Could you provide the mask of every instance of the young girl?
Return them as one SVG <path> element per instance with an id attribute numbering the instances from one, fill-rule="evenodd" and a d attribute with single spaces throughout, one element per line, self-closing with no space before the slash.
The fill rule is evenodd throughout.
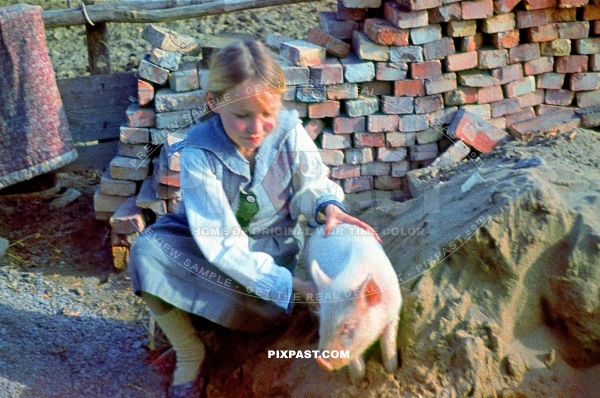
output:
<path id="1" fill-rule="evenodd" d="M 314 291 L 313 285 L 292 276 L 303 244 L 301 235 L 292 233 L 301 215 L 314 223 L 319 213 L 325 212 L 326 233 L 341 223 L 355 224 L 377 235 L 371 227 L 346 213 L 342 202 L 344 198 L 341 188 L 327 178 L 327 168 L 322 162 L 317 148 L 304 129 L 296 112 L 282 109 L 281 98 L 285 85 L 283 70 L 262 43 L 249 41 L 230 45 L 212 56 L 206 98 L 212 114 L 189 132 L 181 153 L 181 189 L 183 202 L 176 214 L 168 214 L 144 231 L 131 250 L 129 268 L 134 291 L 142 297 L 176 352 L 177 362 L 168 397 L 194 397 L 203 395 L 206 349 L 191 323 L 189 313 L 193 313 L 226 327 L 249 332 L 262 331 L 282 323 L 291 312 L 294 290 L 302 295 Z"/>

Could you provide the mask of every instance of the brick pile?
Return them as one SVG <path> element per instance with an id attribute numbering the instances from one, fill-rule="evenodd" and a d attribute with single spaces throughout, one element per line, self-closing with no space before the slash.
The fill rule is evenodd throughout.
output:
<path id="1" fill-rule="evenodd" d="M 270 36 L 265 42 L 277 52 L 289 86 L 284 95 L 284 107 L 298 111 L 308 132 L 318 145 L 323 160 L 330 168 L 332 177 L 349 193 L 371 190 L 408 191 L 408 171 L 461 161 L 472 151 L 486 153 L 512 136 L 521 139 L 563 131 L 578 126 L 597 127 L 600 123 L 600 6 L 584 0 L 486 0 L 464 1 L 442 0 L 338 0 L 337 12 L 320 12 L 318 26 L 308 30 L 305 41 Z M 216 38 L 211 47 L 200 46 L 194 39 L 149 26 L 143 35 L 154 47 L 139 67 L 138 101 L 127 110 L 128 125 L 122 127 L 119 151 L 103 178 L 95 199 L 97 216 L 112 221 L 115 264 L 125 265 L 130 244 L 149 221 L 175 209 L 179 200 L 179 167 L 177 155 L 168 160 L 168 149 L 184 136 L 205 110 L 203 82 L 207 75 L 206 66 L 192 56 L 200 51 L 205 60 L 213 49 L 229 42 L 227 38 Z"/>

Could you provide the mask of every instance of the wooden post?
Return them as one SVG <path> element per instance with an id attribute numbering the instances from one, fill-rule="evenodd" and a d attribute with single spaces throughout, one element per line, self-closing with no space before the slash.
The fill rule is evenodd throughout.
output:
<path id="1" fill-rule="evenodd" d="M 88 55 L 90 74 L 111 74 L 110 50 L 108 45 L 107 22 L 97 22 L 89 21 L 86 24 L 86 35 L 87 39 Z M 87 5 L 95 4 L 95 0 L 87 0 L 83 2 Z"/>

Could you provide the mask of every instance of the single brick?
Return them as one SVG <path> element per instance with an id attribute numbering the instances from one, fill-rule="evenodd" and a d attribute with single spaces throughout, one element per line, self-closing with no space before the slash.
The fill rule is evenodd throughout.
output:
<path id="1" fill-rule="evenodd" d="M 487 87 L 482 87 L 477 90 L 477 104 L 485 104 L 501 100 L 504 98 L 502 87 L 498 86 L 491 86 Z"/>
<path id="2" fill-rule="evenodd" d="M 181 61 L 182 55 L 181 53 L 170 51 L 166 51 L 156 47 L 153 47 L 150 52 L 148 61 L 154 64 L 169 70 L 174 71 L 179 69 L 179 65 Z"/>
<path id="3" fill-rule="evenodd" d="M 505 85 L 505 92 L 507 98 L 512 98 L 524 95 L 530 93 L 534 92 L 536 89 L 536 82 L 534 76 L 527 76 L 520 80 L 509 83 Z"/>
<path id="4" fill-rule="evenodd" d="M 132 196 L 123 202 L 110 219 L 110 226 L 117 234 L 129 234 L 143 231 L 147 222 L 146 218 L 143 213 L 142 209 L 136 206 L 136 198 Z"/>
<path id="5" fill-rule="evenodd" d="M 420 113 L 429 113 L 434 112 L 443 108 L 444 106 L 444 100 L 441 94 L 437 94 L 433 95 L 429 95 L 425 97 L 414 98 L 415 108 L 415 113 L 419 114 Z"/>
<path id="6" fill-rule="evenodd" d="M 401 115 L 400 118 L 400 130 L 404 132 L 414 132 L 423 131 L 429 128 L 428 117 L 425 115 Z"/>
<path id="7" fill-rule="evenodd" d="M 479 50 L 483 45 L 483 34 L 480 32 L 478 32 L 474 35 L 468 36 L 460 38 L 460 51 L 464 52 L 475 51 Z"/>
<path id="8" fill-rule="evenodd" d="M 527 61 L 539 58 L 540 56 L 539 43 L 529 43 L 527 44 L 522 44 L 516 47 L 509 49 L 509 62 L 514 63 Z"/>
<path id="9" fill-rule="evenodd" d="M 552 8 L 557 7 L 557 0 L 524 0 L 524 8 L 527 10 Z"/>
<path id="10" fill-rule="evenodd" d="M 518 29 L 522 29 L 546 25 L 551 22 L 549 18 L 548 14 L 545 9 L 541 9 L 537 10 L 519 10 L 515 11 L 516 19 L 516 25 Z"/>
<path id="11" fill-rule="evenodd" d="M 467 20 L 482 19 L 488 18 L 492 16 L 494 12 L 494 5 L 492 0 L 479 0 L 475 1 L 461 1 L 461 15 L 463 20 Z"/>
<path id="12" fill-rule="evenodd" d="M 373 114 L 367 116 L 367 132 L 385 132 L 394 131 L 398 130 L 399 122 L 399 117 L 394 114 Z"/>
<path id="13" fill-rule="evenodd" d="M 507 115 L 505 118 L 507 127 L 509 127 L 515 124 L 525 121 L 534 119 L 536 116 L 536 114 L 533 107 L 528 107 L 523 109 L 519 112 L 514 114 Z"/>
<path id="14" fill-rule="evenodd" d="M 495 81 L 490 72 L 486 70 L 467 70 L 465 71 L 458 72 L 458 81 L 461 85 L 469 87 L 484 87 L 491 86 L 495 85 Z"/>
<path id="15" fill-rule="evenodd" d="M 366 176 L 385 176 L 391 174 L 391 163 L 373 161 L 369 163 L 363 164 L 361 166 L 361 175 Z"/>
<path id="16" fill-rule="evenodd" d="M 458 109 L 455 105 L 450 107 L 446 107 L 438 111 L 428 114 L 429 121 L 429 125 L 432 127 L 442 126 L 450 123 L 455 114 Z"/>
<path id="17" fill-rule="evenodd" d="M 582 127 L 587 128 L 592 128 L 600 126 L 600 107 L 594 106 L 595 107 L 590 107 L 583 109 L 579 109 L 575 111 L 577 115 L 581 118 L 581 123 Z"/>
<path id="18" fill-rule="evenodd" d="M 173 171 L 168 168 L 168 160 L 165 151 L 161 151 L 159 158 L 154 158 L 152 163 L 153 167 L 153 178 L 156 184 L 161 184 L 173 186 L 180 187 L 180 172 Z"/>
<path id="19" fill-rule="evenodd" d="M 475 50 L 470 52 L 466 52 L 453 54 L 448 55 L 445 60 L 445 64 L 446 70 L 453 72 L 464 70 L 477 68 L 478 64 L 478 54 Z"/>
<path id="20" fill-rule="evenodd" d="M 338 166 L 343 164 L 344 158 L 344 152 L 340 150 L 319 149 L 320 156 L 324 164 L 330 166 Z"/>
<path id="21" fill-rule="evenodd" d="M 535 75 L 543 73 L 552 72 L 554 69 L 554 57 L 541 57 L 530 61 L 523 62 L 523 67 L 525 75 Z"/>
<path id="22" fill-rule="evenodd" d="M 100 185 L 99 192 L 105 195 L 116 196 L 123 196 L 128 197 L 136 194 L 137 189 L 137 185 L 135 181 L 111 178 L 109 168 L 103 174 L 100 180 Z"/>
<path id="23" fill-rule="evenodd" d="M 209 72 L 208 70 L 203 68 L 199 68 L 198 71 L 198 79 L 200 87 L 201 88 L 206 88 L 208 84 Z M 287 77 L 286 79 L 286 84 L 287 82 Z M 291 84 L 293 83 L 289 83 L 287 84 Z"/>
<path id="24" fill-rule="evenodd" d="M 575 49 L 577 54 L 587 55 L 590 54 L 596 54 L 600 53 L 600 37 L 594 37 L 590 38 L 582 39 L 575 41 Z"/>
<path id="25" fill-rule="evenodd" d="M 369 18 L 364 21 L 364 33 L 375 43 L 379 45 L 392 46 L 407 46 L 409 39 L 409 31 L 394 27 L 388 20 L 380 18 Z"/>
<path id="26" fill-rule="evenodd" d="M 484 69 L 493 69 L 507 66 L 509 63 L 509 53 L 507 49 L 481 49 L 477 51 L 478 57 L 478 62 L 479 68 Z"/>
<path id="27" fill-rule="evenodd" d="M 429 22 L 428 18 L 428 14 L 426 10 L 412 11 L 407 11 L 400 6 L 397 2 L 388 2 L 384 4 L 384 17 L 395 26 L 404 29 L 427 26 Z"/>
<path id="28" fill-rule="evenodd" d="M 418 46 L 408 46 L 404 47 L 390 47 L 390 61 L 393 62 L 400 63 L 423 62 L 423 51 L 422 47 Z"/>
<path id="29" fill-rule="evenodd" d="M 483 20 L 481 31 L 490 34 L 509 31 L 514 30 L 516 26 L 516 22 L 514 13 L 506 13 L 492 16 Z"/>
<path id="30" fill-rule="evenodd" d="M 578 107 L 583 108 L 600 105 L 600 91 L 594 90 L 595 91 L 576 92 L 576 102 Z"/>
<path id="31" fill-rule="evenodd" d="M 162 85 L 166 83 L 168 79 L 169 74 L 169 70 L 161 67 L 152 63 L 147 60 L 148 57 L 146 57 L 140 62 L 137 73 L 140 78 L 144 79 L 157 84 Z"/>
<path id="32" fill-rule="evenodd" d="M 432 42 L 438 40 L 442 38 L 442 29 L 440 24 L 431 24 L 429 25 L 410 29 L 410 38 L 413 45 L 420 45 Z"/>
<path id="33" fill-rule="evenodd" d="M 550 72 L 548 73 L 544 73 L 537 76 L 537 88 L 542 89 L 559 89 L 563 87 L 565 79 L 565 74 L 562 74 Z"/>
<path id="34" fill-rule="evenodd" d="M 500 49 L 506 49 L 515 47 L 519 45 L 520 41 L 520 30 L 511 30 L 509 31 L 496 33 L 491 35 L 491 41 L 493 46 Z"/>
<path id="35" fill-rule="evenodd" d="M 165 200 L 157 198 L 156 193 L 152 187 L 153 183 L 153 178 L 149 177 L 142 184 L 139 192 L 135 199 L 135 207 L 143 209 L 148 209 L 156 215 L 160 216 L 167 213 L 167 208 Z"/>
<path id="36" fill-rule="evenodd" d="M 142 158 L 146 157 L 150 155 L 152 151 L 152 147 L 147 144 L 125 144 L 119 141 L 118 145 L 118 149 L 117 153 L 121 156 L 133 158 Z"/>
<path id="37" fill-rule="evenodd" d="M 366 191 L 371 191 L 373 188 L 373 177 L 369 176 L 360 176 L 362 177 L 350 178 L 342 180 L 343 187 L 344 193 L 356 193 Z"/>
<path id="38" fill-rule="evenodd" d="M 381 7 L 382 3 L 382 0 L 342 0 L 342 3 L 345 7 L 350 8 L 377 8 Z"/>
<path id="39" fill-rule="evenodd" d="M 461 16 L 461 10 L 459 2 L 453 2 L 455 3 L 445 4 L 439 7 L 430 9 L 428 10 L 430 23 L 437 23 L 448 22 L 454 20 L 460 20 Z"/>
<path id="40" fill-rule="evenodd" d="M 185 110 L 190 110 L 196 108 L 202 108 L 205 104 L 205 90 L 199 90 L 184 92 L 178 92 L 165 88 L 160 90 L 156 93 L 155 100 L 155 109 L 156 113 Z"/>
<path id="41" fill-rule="evenodd" d="M 412 79 L 428 79 L 441 76 L 442 75 L 441 60 L 430 60 L 432 61 L 419 62 L 410 64 L 410 68 L 411 74 Z"/>
<path id="42" fill-rule="evenodd" d="M 427 43 L 423 45 L 424 58 L 428 61 L 441 59 L 455 53 L 454 41 L 450 37 L 446 37 L 439 40 L 433 42 Z"/>
<path id="43" fill-rule="evenodd" d="M 120 142 L 127 144 L 145 144 L 149 143 L 149 129 L 147 128 L 130 127 L 124 126 L 120 126 Z"/>
<path id="44" fill-rule="evenodd" d="M 417 144 L 409 148 L 409 157 L 411 161 L 420 161 L 429 159 L 433 159 L 437 157 L 439 153 L 437 143 L 433 142 L 434 143 L 423 144 L 421 145 Z"/>
<path id="45" fill-rule="evenodd" d="M 600 73 L 595 73 L 592 72 L 588 73 L 574 73 L 570 75 L 569 86 L 571 91 L 583 91 L 596 90 L 600 89 Z"/>
<path id="46" fill-rule="evenodd" d="M 458 163 L 467 157 L 470 152 L 470 148 L 461 140 L 457 140 L 443 153 L 434 160 L 431 164 L 432 167 L 441 167 Z"/>
<path id="47" fill-rule="evenodd" d="M 394 82 L 394 96 L 401 96 L 416 97 L 425 95 L 424 80 L 404 80 Z"/>
<path id="48" fill-rule="evenodd" d="M 318 65 L 324 62 L 326 57 L 326 53 L 325 48 L 303 40 L 296 40 L 283 43 L 281 45 L 280 55 L 286 60 L 296 66 L 305 66 Z"/>
<path id="49" fill-rule="evenodd" d="M 392 163 L 392 176 L 395 177 L 404 177 L 411 168 L 410 163 L 407 161 L 402 161 L 400 162 L 396 162 Z"/>
<path id="50" fill-rule="evenodd" d="M 406 79 L 408 68 L 408 64 L 406 63 L 379 62 L 378 62 L 377 61 L 376 65 L 376 73 L 375 77 L 377 80 L 388 81 L 394 81 Z"/>
<path id="51" fill-rule="evenodd" d="M 588 21 L 576 21 L 572 22 L 561 22 L 557 23 L 559 38 L 564 39 L 584 39 L 588 38 L 590 31 L 590 25 Z"/>
<path id="52" fill-rule="evenodd" d="M 198 69 L 187 69 L 185 70 L 180 70 L 176 72 L 172 72 L 169 76 L 169 85 L 171 89 L 177 92 L 181 92 L 197 90 L 200 86 L 200 82 L 198 76 Z"/>
<path id="53" fill-rule="evenodd" d="M 386 114 L 409 114 L 413 113 L 414 109 L 414 98 L 405 96 L 389 96 L 385 95 L 381 97 L 381 111 Z"/>
<path id="54" fill-rule="evenodd" d="M 492 117 L 495 118 L 501 117 L 510 114 L 519 112 L 521 108 L 520 105 L 519 98 L 507 98 L 502 100 L 491 103 L 492 111 Z"/>
<path id="55" fill-rule="evenodd" d="M 199 50 L 200 47 L 198 42 L 193 38 L 168 29 L 149 24 L 143 29 L 142 38 L 154 46 L 166 51 L 178 52 L 182 54 L 194 53 Z"/>
<path id="56" fill-rule="evenodd" d="M 354 99 L 358 98 L 358 85 L 354 83 L 342 83 L 342 84 L 326 86 L 326 91 L 327 99 L 333 100 Z"/>
<path id="57" fill-rule="evenodd" d="M 380 45 L 373 42 L 364 32 L 355 31 L 353 34 L 353 49 L 360 59 L 366 60 L 377 61 L 388 61 L 390 51 L 389 46 Z"/>
<path id="58" fill-rule="evenodd" d="M 569 106 L 572 102 L 575 96 L 575 93 L 569 90 L 561 89 L 556 90 L 552 89 L 547 89 L 545 97 L 545 103 L 550 105 L 565 106 Z"/>
<path id="59" fill-rule="evenodd" d="M 390 132 L 386 134 L 386 146 L 394 148 L 401 147 L 409 147 L 415 145 L 416 139 L 416 132 Z"/>
<path id="60" fill-rule="evenodd" d="M 448 22 L 447 27 L 447 35 L 451 37 L 461 37 L 474 36 L 477 31 L 477 21 L 473 20 L 454 20 Z"/>
<path id="61" fill-rule="evenodd" d="M 94 211 L 97 213 L 112 213 L 116 212 L 121 205 L 129 198 L 125 196 L 120 196 L 106 195 L 101 193 L 99 186 L 95 191 L 93 199 L 94 201 Z"/>
<path id="62" fill-rule="evenodd" d="M 444 93 L 444 103 L 446 106 L 461 105 L 477 102 L 477 97 L 478 89 L 475 87 L 460 87 L 455 90 L 448 92 Z"/>
<path id="63" fill-rule="evenodd" d="M 342 40 L 351 39 L 354 31 L 358 30 L 358 25 L 357 21 L 353 20 L 337 20 L 335 12 L 320 12 L 318 20 L 319 26 L 321 29 L 337 39 Z"/>
<path id="64" fill-rule="evenodd" d="M 333 118 L 333 132 L 337 134 L 344 134 L 360 132 L 366 132 L 366 117 L 353 117 L 341 116 Z"/>
<path id="65" fill-rule="evenodd" d="M 309 84 L 310 80 L 310 71 L 309 67 L 305 66 L 298 66 L 286 64 L 281 65 L 284 74 L 285 80 L 287 85 L 304 85 Z"/>
<path id="66" fill-rule="evenodd" d="M 325 86 L 319 86 L 307 85 L 297 87 L 295 100 L 299 102 L 314 103 L 322 102 L 326 100 L 326 91 Z"/>
<path id="67" fill-rule="evenodd" d="M 404 179 L 388 175 L 386 176 L 376 176 L 374 179 L 374 190 L 391 191 L 397 191 L 404 190 Z"/>
<path id="68" fill-rule="evenodd" d="M 489 104 L 469 104 L 461 107 L 461 109 L 465 109 L 464 110 L 477 115 L 487 120 L 491 118 L 491 105 Z"/>
<path id="69" fill-rule="evenodd" d="M 565 111 L 552 113 L 543 116 L 539 116 L 534 119 L 510 126 L 509 131 L 515 137 L 522 140 L 525 139 L 530 139 L 536 136 L 541 136 L 547 134 L 554 134 L 569 131 L 580 125 L 581 121 L 574 113 L 565 109 Z"/>
<path id="70" fill-rule="evenodd" d="M 332 100 L 325 100 L 319 103 L 310 103 L 308 106 L 308 118 L 314 118 L 337 117 L 340 113 L 340 102 Z"/>
<path id="71" fill-rule="evenodd" d="M 559 38 L 558 27 L 555 23 L 539 26 L 535 26 L 527 29 L 527 37 L 528 41 L 533 42 L 545 42 L 554 40 Z"/>
<path id="72" fill-rule="evenodd" d="M 600 54 L 593 54 L 589 55 L 589 70 L 592 71 L 600 71 Z"/>
<path id="73" fill-rule="evenodd" d="M 154 99 L 155 92 L 153 84 L 140 79 L 138 79 L 137 90 L 138 102 L 139 106 L 143 107 L 150 104 Z"/>
<path id="74" fill-rule="evenodd" d="M 492 76 L 498 86 L 522 79 L 524 75 L 523 72 L 523 67 L 521 63 L 514 64 L 508 65 L 504 67 L 498 68 L 492 70 Z"/>
<path id="75" fill-rule="evenodd" d="M 308 115 L 308 105 L 307 103 L 292 101 L 282 101 L 283 108 L 289 110 L 296 110 L 301 118 L 309 116 Z"/>
<path id="76" fill-rule="evenodd" d="M 366 9 L 360 8 L 349 8 L 343 5 L 343 0 L 337 0 L 337 6 L 336 19 L 341 21 L 348 20 L 363 21 L 366 17 Z"/>
<path id="77" fill-rule="evenodd" d="M 354 133 L 354 147 L 358 148 L 365 147 L 381 147 L 385 146 L 385 137 L 384 133 Z"/>
<path id="78" fill-rule="evenodd" d="M 330 85 L 343 83 L 343 68 L 340 62 L 336 59 L 331 58 L 325 60 L 323 64 L 311 66 L 309 67 L 310 71 L 310 78 L 311 84 L 318 86 Z"/>
<path id="79" fill-rule="evenodd" d="M 534 91 L 536 92 L 531 93 L 518 97 L 519 103 L 520 108 L 525 108 L 542 104 L 544 101 L 545 94 L 545 90 L 540 90 Z"/>
<path id="80" fill-rule="evenodd" d="M 399 162 L 405 160 L 407 156 L 407 149 L 404 147 L 388 148 L 390 147 L 378 147 L 377 150 L 377 156 L 376 160 L 382 162 Z"/>
<path id="81" fill-rule="evenodd" d="M 339 149 L 350 148 L 352 145 L 351 138 L 351 134 L 335 134 L 327 130 L 324 130 L 321 136 L 321 145 L 322 149 L 328 149 L 332 150 Z"/>
<path id="82" fill-rule="evenodd" d="M 356 54 L 351 53 L 349 56 L 341 60 L 344 72 L 344 77 L 345 81 L 352 83 L 358 83 L 370 81 L 375 78 L 375 66 L 373 62 L 361 60 Z"/>
<path id="83" fill-rule="evenodd" d="M 286 86 L 283 91 L 281 95 L 281 100 L 284 101 L 293 101 L 297 98 L 296 97 L 297 86 Z"/>
<path id="84" fill-rule="evenodd" d="M 369 115 L 374 113 L 379 110 L 379 102 L 377 96 L 362 96 L 357 99 L 347 100 L 345 102 L 346 113 L 351 117 L 356 117 Z"/>
<path id="85" fill-rule="evenodd" d="M 427 95 L 433 95 L 451 91 L 457 88 L 457 82 L 456 75 L 453 71 L 448 73 L 445 73 L 438 77 L 430 79 L 425 79 L 425 89 Z"/>
<path id="86" fill-rule="evenodd" d="M 351 165 L 345 164 L 340 166 L 334 167 L 331 170 L 331 178 L 340 179 L 356 178 L 361 176 L 361 165 Z"/>
<path id="87" fill-rule="evenodd" d="M 127 123 L 129 127 L 151 127 L 155 126 L 156 122 L 156 114 L 153 108 L 141 108 L 138 104 L 132 103 L 134 104 L 129 105 L 126 112 Z"/>
<path id="88" fill-rule="evenodd" d="M 160 113 L 156 115 L 156 127 L 163 129 L 175 129 L 188 127 L 192 125 L 192 115 L 190 110 L 182 110 L 180 111 L 166 112 Z"/>
<path id="89" fill-rule="evenodd" d="M 588 68 L 588 55 L 570 55 L 572 56 L 557 57 L 555 58 L 554 67 L 554 71 L 558 73 L 571 73 L 586 72 Z"/>
<path id="90" fill-rule="evenodd" d="M 572 22 L 577 20 L 577 8 L 551 8 L 546 10 L 548 17 L 549 22 Z"/>
<path id="91" fill-rule="evenodd" d="M 433 8 L 439 7 L 443 4 L 444 0 L 396 0 L 400 5 L 407 10 L 415 11 L 416 10 L 427 10 Z"/>
<path id="92" fill-rule="evenodd" d="M 139 159 L 117 156 L 112 159 L 109 165 L 110 177 L 114 179 L 119 179 L 135 181 L 142 181 L 148 176 L 150 165 L 150 158 Z"/>
<path id="93" fill-rule="evenodd" d="M 567 56 L 571 54 L 571 40 L 567 39 L 556 39 L 551 41 L 539 43 L 541 56 Z"/>
<path id="94" fill-rule="evenodd" d="M 351 46 L 343 41 L 334 37 L 320 28 L 312 28 L 308 33 L 306 39 L 309 42 L 325 48 L 326 52 L 336 57 L 342 58 L 348 56 L 351 49 Z"/>
<path id="95" fill-rule="evenodd" d="M 311 119 L 304 123 L 304 128 L 307 132 L 313 141 L 320 135 L 323 130 L 325 126 L 325 123 L 320 119 Z"/>
<path id="96" fill-rule="evenodd" d="M 433 127 L 422 131 L 417 132 L 416 137 L 417 144 L 425 144 L 438 141 L 444 137 L 443 130 L 437 127 Z"/>
<path id="97" fill-rule="evenodd" d="M 348 164 L 361 164 L 368 163 L 373 161 L 373 152 L 371 148 L 367 147 L 361 148 L 350 148 L 344 150 L 346 162 Z"/>
<path id="98" fill-rule="evenodd" d="M 491 151 L 496 147 L 505 143 L 510 137 L 506 132 L 496 127 L 479 116 L 461 109 L 457 112 L 448 129 L 447 134 L 452 137 L 456 137 L 475 149 L 480 152 L 486 153 Z"/>
<path id="99" fill-rule="evenodd" d="M 389 81 L 367 81 L 360 84 L 359 91 L 359 96 L 372 96 L 387 95 L 391 95 L 393 90 L 393 82 Z"/>

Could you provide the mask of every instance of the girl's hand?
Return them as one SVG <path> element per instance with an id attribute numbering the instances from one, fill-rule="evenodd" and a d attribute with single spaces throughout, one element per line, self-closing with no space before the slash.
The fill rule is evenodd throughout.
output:
<path id="1" fill-rule="evenodd" d="M 325 228 L 324 231 L 326 236 L 338 225 L 344 223 L 355 225 L 371 233 L 381 245 L 383 242 L 376 231 L 368 224 L 348 214 L 343 211 L 337 206 L 332 204 L 326 206 L 325 210 L 326 218 Z"/>

